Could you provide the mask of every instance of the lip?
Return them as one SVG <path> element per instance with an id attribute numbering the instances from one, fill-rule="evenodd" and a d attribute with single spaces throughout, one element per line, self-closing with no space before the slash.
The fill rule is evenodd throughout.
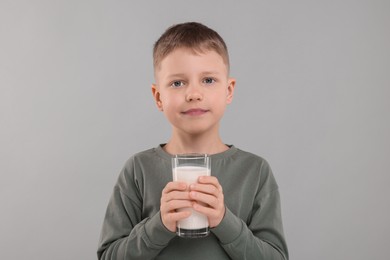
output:
<path id="1" fill-rule="evenodd" d="M 189 109 L 183 112 L 182 113 L 182 114 L 192 116 L 199 116 L 204 114 L 208 112 L 208 110 L 199 108 L 195 108 L 193 109 Z"/>

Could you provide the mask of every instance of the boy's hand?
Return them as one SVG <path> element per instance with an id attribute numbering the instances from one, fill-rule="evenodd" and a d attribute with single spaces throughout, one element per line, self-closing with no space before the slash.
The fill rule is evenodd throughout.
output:
<path id="1" fill-rule="evenodd" d="M 225 214 L 224 197 L 222 187 L 219 183 L 217 178 L 213 176 L 202 176 L 198 178 L 198 183 L 190 185 L 190 199 L 194 200 L 195 202 L 192 207 L 197 211 L 204 214 L 208 217 L 210 229 L 211 228 L 218 226 L 222 220 Z"/>
<path id="2" fill-rule="evenodd" d="M 189 217 L 191 214 L 190 210 L 177 212 L 176 209 L 187 208 L 192 208 L 192 203 L 190 200 L 189 193 L 187 189 L 187 184 L 182 182 L 169 182 L 165 187 L 162 192 L 161 203 L 160 208 L 161 218 L 163 223 L 166 228 L 172 232 L 176 232 L 176 222 L 182 219 Z"/>

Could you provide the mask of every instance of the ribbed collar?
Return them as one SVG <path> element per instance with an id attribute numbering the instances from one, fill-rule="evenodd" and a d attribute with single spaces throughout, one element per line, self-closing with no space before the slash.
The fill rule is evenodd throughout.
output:
<path id="1" fill-rule="evenodd" d="M 226 145 L 230 148 L 229 149 L 223 152 L 215 154 L 210 155 L 210 157 L 212 160 L 225 159 L 232 156 L 232 155 L 238 151 L 238 149 L 233 145 Z M 165 145 L 166 144 L 161 144 L 154 149 L 157 154 L 161 157 L 167 160 L 171 160 L 173 156 L 165 151 L 163 148 Z"/>

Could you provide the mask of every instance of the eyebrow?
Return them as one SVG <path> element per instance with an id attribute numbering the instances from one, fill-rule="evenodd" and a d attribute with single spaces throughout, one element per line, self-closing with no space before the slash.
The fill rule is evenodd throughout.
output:
<path id="1" fill-rule="evenodd" d="M 171 74 L 167 76 L 168 79 L 175 78 L 180 78 L 185 76 L 185 74 L 183 73 L 177 73 L 175 74 Z"/>
<path id="2" fill-rule="evenodd" d="M 217 71 L 206 71 L 201 73 L 203 75 L 220 75 L 221 73 Z"/>

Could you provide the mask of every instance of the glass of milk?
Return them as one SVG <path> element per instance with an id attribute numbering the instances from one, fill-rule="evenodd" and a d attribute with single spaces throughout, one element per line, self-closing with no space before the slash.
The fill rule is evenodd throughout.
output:
<path id="1" fill-rule="evenodd" d="M 185 182 L 189 185 L 198 181 L 199 176 L 210 176 L 210 157 L 206 154 L 182 154 L 180 155 L 176 155 L 172 158 L 172 162 L 173 180 L 176 181 Z M 183 210 L 187 210 L 191 211 L 191 215 L 189 217 L 177 222 L 176 234 L 181 237 L 192 238 L 206 237 L 209 233 L 209 225 L 208 220 L 206 216 L 196 211 L 191 208 L 180 209 Z"/>

